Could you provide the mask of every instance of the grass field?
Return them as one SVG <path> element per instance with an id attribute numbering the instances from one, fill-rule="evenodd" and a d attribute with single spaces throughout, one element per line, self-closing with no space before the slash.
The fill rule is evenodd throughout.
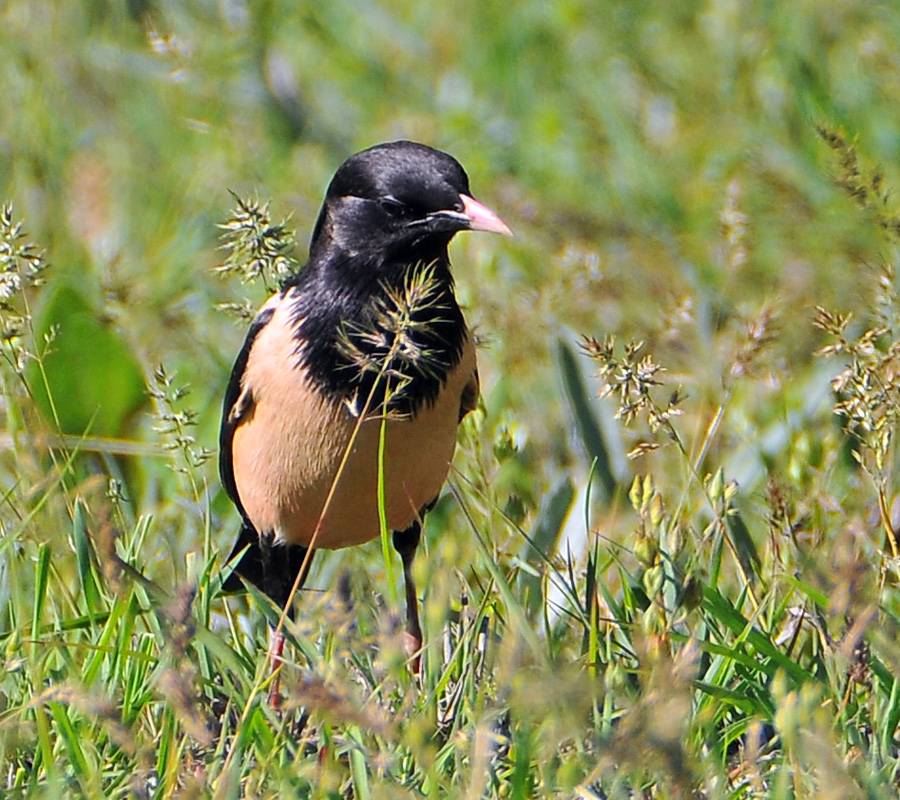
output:
<path id="1" fill-rule="evenodd" d="M 6 422 L 0 443 L 0 796 L 14 798 L 716 798 L 895 798 L 900 790 L 900 508 L 895 435 L 900 417 L 900 57 L 900 8 L 890 3 L 719 0 L 671 5 L 629 2 L 374 2 L 11 0 L 0 5 L 0 408 Z M 266 622 L 278 614 L 261 596 L 223 599 L 218 588 L 239 520 L 219 485 L 214 462 L 221 397 L 247 321 L 273 282 L 246 278 L 246 258 L 224 272 L 223 228 L 240 199 L 283 226 L 284 255 L 301 262 L 325 187 L 336 166 L 353 151 L 392 138 L 413 138 L 452 152 L 468 169 L 474 194 L 509 221 L 516 238 L 459 236 L 451 249 L 460 297 L 481 341 L 482 406 L 464 423 L 448 490 L 430 517 L 416 564 L 426 641 L 421 678 L 410 675 L 403 646 L 401 572 L 376 543 L 319 558 L 289 626 L 281 712 L 267 705 Z"/>

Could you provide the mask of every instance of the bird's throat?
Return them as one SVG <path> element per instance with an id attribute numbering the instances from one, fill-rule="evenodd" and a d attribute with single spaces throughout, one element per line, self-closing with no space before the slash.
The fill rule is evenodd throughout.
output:
<path id="1" fill-rule="evenodd" d="M 381 265 L 381 269 L 369 270 L 366 279 L 346 280 L 347 271 L 338 276 L 332 271 L 316 276 L 316 286 L 304 286 L 302 282 L 288 290 L 286 298 L 292 304 L 299 365 L 308 371 L 320 390 L 358 413 L 412 415 L 425 403 L 433 402 L 450 371 L 458 364 L 465 335 L 465 324 L 454 294 L 452 278 L 446 258 L 428 263 Z"/>

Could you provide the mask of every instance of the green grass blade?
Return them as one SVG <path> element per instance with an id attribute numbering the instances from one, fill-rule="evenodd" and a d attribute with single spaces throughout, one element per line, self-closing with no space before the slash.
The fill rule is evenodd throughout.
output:
<path id="1" fill-rule="evenodd" d="M 79 499 L 76 499 L 73 516 L 73 538 L 75 545 L 78 577 L 84 601 L 84 606 L 87 614 L 92 620 L 95 613 L 101 610 L 98 587 L 95 579 L 93 567 L 95 560 L 93 549 L 88 533 L 83 502 Z"/>
<path id="2" fill-rule="evenodd" d="M 601 500 L 607 502 L 613 497 L 617 484 L 611 455 L 603 434 L 602 428 L 593 410 L 593 401 L 590 397 L 573 349 L 565 340 L 559 339 L 557 343 L 557 357 L 569 410 L 589 459 L 594 463 L 593 471 L 599 482 L 601 489 Z"/>

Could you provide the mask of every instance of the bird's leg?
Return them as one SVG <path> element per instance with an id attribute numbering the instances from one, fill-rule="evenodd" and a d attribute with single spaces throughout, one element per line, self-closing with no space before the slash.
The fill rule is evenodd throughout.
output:
<path id="1" fill-rule="evenodd" d="M 279 599 L 284 593 L 276 564 L 276 556 L 274 552 L 274 532 L 268 531 L 259 536 L 264 591 L 279 605 L 283 608 L 283 603 L 279 603 Z M 268 696 L 268 704 L 274 709 L 279 709 L 281 705 L 280 684 L 280 669 L 283 663 L 283 653 L 285 641 L 284 634 L 272 627 L 270 636 L 269 655 L 272 676 Z"/>
<path id="2" fill-rule="evenodd" d="M 270 641 L 270 658 L 272 666 L 272 678 L 267 699 L 271 708 L 278 711 L 281 707 L 280 680 L 280 669 L 283 663 L 283 653 L 285 641 L 285 637 L 283 633 L 277 632 L 273 629 Z"/>
<path id="3" fill-rule="evenodd" d="M 414 673 L 418 674 L 420 669 L 420 653 L 423 640 L 419 617 L 417 592 L 412 574 L 412 565 L 416 549 L 419 543 L 421 534 L 421 522 L 417 519 L 409 527 L 402 531 L 395 531 L 392 538 L 394 547 L 400 555 L 402 560 L 404 576 L 407 612 L 407 627 L 406 631 L 408 652 L 412 659 L 411 665 Z"/>
<path id="4" fill-rule="evenodd" d="M 286 610 L 288 619 L 294 620 L 293 603 L 289 604 L 295 580 L 299 591 L 305 581 L 312 558 L 306 559 L 307 549 L 299 546 L 275 544 L 275 535 L 271 532 L 259 536 L 263 579 L 263 590 L 281 609 Z M 276 709 L 280 707 L 280 670 L 283 663 L 283 653 L 285 642 L 284 634 L 273 629 L 270 644 L 269 652 L 273 675 L 268 698 L 270 706 Z M 304 565 L 306 560 L 306 569 L 297 582 L 297 577 Z"/>

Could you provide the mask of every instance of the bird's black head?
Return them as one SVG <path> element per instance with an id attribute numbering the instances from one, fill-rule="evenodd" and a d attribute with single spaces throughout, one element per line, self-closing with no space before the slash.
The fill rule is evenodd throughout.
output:
<path id="1" fill-rule="evenodd" d="M 509 229 L 497 215 L 471 197 L 467 174 L 457 160 L 445 153 L 415 142 L 397 141 L 377 145 L 351 157 L 342 164 L 331 181 L 314 232 L 310 249 L 311 260 L 332 256 L 346 265 L 348 258 L 359 264 L 428 262 L 446 256 L 446 248 L 455 233 L 465 230 L 480 230 L 509 234 Z"/>

